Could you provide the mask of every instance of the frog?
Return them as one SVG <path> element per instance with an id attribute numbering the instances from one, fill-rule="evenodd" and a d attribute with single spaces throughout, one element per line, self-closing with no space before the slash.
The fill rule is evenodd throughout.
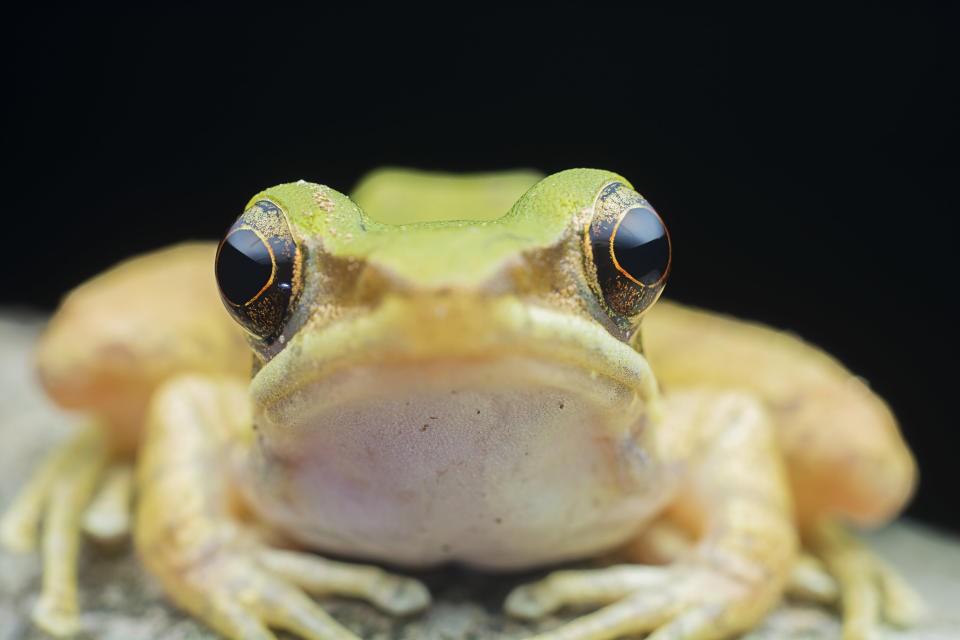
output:
<path id="1" fill-rule="evenodd" d="M 789 332 L 660 299 L 672 264 L 672 239 L 660 214 L 622 175 L 598 169 L 572 169 L 547 176 L 526 170 L 466 175 L 386 168 L 366 176 L 349 197 L 327 186 L 302 180 L 268 188 L 252 197 L 220 242 L 182 243 L 128 260 L 68 293 L 36 345 L 38 379 L 55 402 L 84 416 L 82 426 L 42 462 L 0 519 L 0 539 L 8 549 L 42 554 L 44 578 L 32 619 L 53 636 L 79 632 L 77 557 L 84 534 L 102 542 L 132 536 L 139 560 L 174 603 L 230 640 L 272 639 L 276 628 L 310 640 L 359 640 L 310 596 L 357 597 L 395 616 L 414 615 L 431 605 L 427 587 L 404 572 L 454 563 L 488 572 L 512 572 L 601 556 L 611 560 L 596 567 L 558 569 L 512 590 L 503 602 L 506 614 L 534 622 L 568 606 L 588 612 L 535 636 L 536 640 L 603 640 L 628 636 L 706 640 L 735 636 L 756 626 L 787 593 L 840 607 L 845 639 L 871 637 L 882 620 L 907 626 L 922 615 L 923 604 L 899 574 L 855 536 L 854 528 L 882 525 L 901 512 L 915 488 L 918 468 L 887 403 L 835 359 Z"/>

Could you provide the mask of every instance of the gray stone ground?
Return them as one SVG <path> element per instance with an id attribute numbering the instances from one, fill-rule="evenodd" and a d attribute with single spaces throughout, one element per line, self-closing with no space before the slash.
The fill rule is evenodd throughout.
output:
<path id="1" fill-rule="evenodd" d="M 369 640 L 499 640 L 518 639 L 558 624 L 564 617 L 554 617 L 532 627 L 503 617 L 498 609 L 509 589 L 540 574 L 489 576 L 451 569 L 421 575 L 435 596 L 435 602 L 426 613 L 404 620 L 392 620 L 363 603 L 330 598 L 321 602 L 336 618 Z M 218 637 L 200 624 L 182 615 L 166 602 L 158 586 L 140 569 L 128 545 L 111 551 L 87 545 L 80 566 L 83 639 L 146 640 L 212 639 Z M 7 505 L 40 456 L 71 430 L 71 417 L 53 408 L 33 383 L 28 350 L 43 321 L 39 316 L 9 312 L 0 314 L 0 510 Z M 869 542 L 918 588 L 932 610 L 924 624 L 908 631 L 885 631 L 885 638 L 904 640 L 960 638 L 960 541 L 914 523 L 901 522 L 869 536 Z M 30 624 L 29 611 L 39 589 L 39 559 L 0 552 L 0 640 L 36 640 L 47 636 Z M 761 627 L 747 636 L 751 639 L 839 638 L 837 619 L 830 611 L 807 605 L 786 604 L 773 612 Z"/>

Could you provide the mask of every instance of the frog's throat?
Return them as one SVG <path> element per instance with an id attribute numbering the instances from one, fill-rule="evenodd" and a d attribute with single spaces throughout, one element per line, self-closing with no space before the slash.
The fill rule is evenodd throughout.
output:
<path id="1" fill-rule="evenodd" d="M 517 569 L 592 555 L 628 541 L 664 502 L 672 485 L 661 482 L 655 452 L 659 403 L 654 379 L 644 357 L 585 317 L 529 304 L 515 295 L 497 296 L 463 293 L 391 295 L 368 314 L 311 332 L 309 322 L 255 377 L 251 385 L 257 430 L 244 471 L 257 477 L 244 491 L 259 516 L 310 548 L 410 566 L 427 566 L 453 561 L 493 569 Z"/>
<path id="2" fill-rule="evenodd" d="M 282 414 L 287 406 L 292 411 L 307 400 L 300 396 L 308 385 L 357 367 L 442 361 L 485 362 L 508 357 L 553 362 L 581 372 L 590 379 L 604 378 L 630 389 L 644 405 L 649 417 L 656 419 L 659 409 L 657 384 L 649 365 L 640 353 L 612 336 L 600 326 L 584 318 L 525 303 L 517 297 L 507 296 L 484 300 L 452 298 L 445 302 L 434 299 L 429 302 L 396 296 L 386 300 L 372 313 L 314 331 L 307 325 L 271 360 L 253 377 L 250 395 L 258 409 Z"/>

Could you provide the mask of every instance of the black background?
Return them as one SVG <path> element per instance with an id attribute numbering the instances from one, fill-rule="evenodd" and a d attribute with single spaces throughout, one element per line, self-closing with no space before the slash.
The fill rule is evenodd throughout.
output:
<path id="1" fill-rule="evenodd" d="M 579 166 L 606 168 L 623 173 L 657 207 L 671 228 L 675 254 L 668 296 L 790 329 L 831 351 L 890 400 L 920 461 L 922 484 L 910 514 L 959 531 L 958 486 L 956 288 L 957 81 L 956 10 L 931 6 L 878 4 L 767 10 L 638 8 L 626 13 L 598 3 L 542 12 L 487 9 L 474 2 L 469 8 L 423 11 L 362 4 L 249 12 L 188 9 L 96 14 L 86 9 L 28 9 L 5 28 L 5 187 L 6 267 L 2 303 L 52 308 L 61 293 L 123 257 L 189 237 L 218 237 L 257 189 L 303 177 L 347 191 L 364 172 L 384 163 L 456 171 L 533 167 L 548 172 Z"/>

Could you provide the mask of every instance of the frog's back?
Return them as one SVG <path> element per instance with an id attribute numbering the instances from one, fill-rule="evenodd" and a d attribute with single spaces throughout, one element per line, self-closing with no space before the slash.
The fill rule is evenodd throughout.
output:
<path id="1" fill-rule="evenodd" d="M 787 460 L 801 525 L 810 524 L 821 514 L 836 514 L 866 525 L 880 524 L 898 514 L 912 494 L 917 478 L 916 465 L 887 404 L 866 385 L 832 357 L 788 333 L 777 331 L 761 325 L 661 300 L 643 321 L 643 342 L 646 354 L 663 388 L 668 391 L 681 387 L 709 387 L 748 390 L 762 398 L 775 419 L 783 452 Z"/>
<path id="2" fill-rule="evenodd" d="M 528 189 L 544 177 L 539 171 L 523 169 L 487 173 L 455 174 L 428 172 L 411 169 L 383 167 L 369 173 L 356 185 L 350 196 L 361 208 L 379 222 L 396 225 L 411 224 L 449 219 L 491 221 L 503 217 Z"/>

